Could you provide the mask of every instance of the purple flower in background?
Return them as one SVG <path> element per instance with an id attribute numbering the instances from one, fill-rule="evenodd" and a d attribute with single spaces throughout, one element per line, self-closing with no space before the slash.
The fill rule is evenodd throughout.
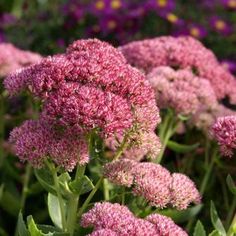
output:
<path id="1" fill-rule="evenodd" d="M 99 26 L 102 33 L 106 34 L 111 32 L 118 31 L 122 22 L 116 15 L 109 15 L 105 16 L 100 19 Z"/>
<path id="2" fill-rule="evenodd" d="M 181 29 L 179 26 L 172 34 L 174 36 L 185 36 L 189 35 L 193 37 L 198 39 L 202 39 L 202 38 L 206 37 L 207 33 L 206 28 L 201 25 L 194 23 L 193 24 L 185 25 L 181 25 Z"/>
<path id="3" fill-rule="evenodd" d="M 160 10 L 165 10 L 170 11 L 174 10 L 175 6 L 175 1 L 173 0 L 149 0 L 149 6 L 152 8 Z"/>
<path id="4" fill-rule="evenodd" d="M 8 13 L 4 13 L 0 15 L 0 27 L 2 27 L 10 25 L 15 23 L 16 22 L 16 18 L 12 15 Z"/>
<path id="5" fill-rule="evenodd" d="M 122 0 L 96 0 L 91 3 L 90 10 L 92 13 L 98 15 L 96 14 L 104 13 L 109 14 L 115 11 L 117 11 L 126 6 L 125 2 Z"/>
<path id="6" fill-rule="evenodd" d="M 232 9 L 236 9 L 236 0 L 223 0 L 221 1 L 224 6 Z"/>
<path id="7" fill-rule="evenodd" d="M 84 4 L 82 4 L 77 1 L 73 1 L 73 0 L 71 1 L 67 4 L 63 6 L 62 10 L 65 15 L 67 15 L 74 20 L 78 21 L 78 20 L 82 19 L 86 11 L 86 7 L 88 7 Z"/>
<path id="8" fill-rule="evenodd" d="M 232 33 L 232 28 L 230 24 L 223 19 L 217 16 L 214 16 L 210 18 L 210 24 L 213 29 L 218 32 L 224 35 L 228 35 L 228 34 Z"/>
<path id="9" fill-rule="evenodd" d="M 180 26 L 184 24 L 184 21 L 177 16 L 177 15 L 172 12 L 163 12 L 165 11 L 161 12 L 160 11 L 159 16 L 161 16 L 162 17 L 171 23 L 175 25 L 180 25 Z"/>
<path id="10" fill-rule="evenodd" d="M 222 60 L 221 63 L 223 66 L 225 68 L 229 71 L 233 73 L 235 73 L 236 71 L 236 61 L 225 59 L 227 60 Z"/>
<path id="11" fill-rule="evenodd" d="M 194 37 L 199 39 L 203 38 L 207 35 L 207 31 L 206 31 L 205 27 L 204 27 L 201 25 L 197 24 L 193 23 L 195 24 L 190 24 L 188 28 L 188 34 Z"/>

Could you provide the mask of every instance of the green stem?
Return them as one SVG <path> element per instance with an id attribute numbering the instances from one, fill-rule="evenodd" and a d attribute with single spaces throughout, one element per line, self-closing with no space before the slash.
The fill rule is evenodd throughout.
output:
<path id="1" fill-rule="evenodd" d="M 68 204 L 68 210 L 67 223 L 67 227 L 68 231 L 70 234 L 70 236 L 73 236 L 75 228 L 77 215 L 77 211 L 79 203 L 79 198 L 80 194 L 75 195 L 74 193 L 70 198 Z M 75 174 L 75 179 L 82 179 L 83 176 L 86 168 L 86 166 L 77 166 L 76 175 Z M 79 187 L 81 190 L 82 186 L 82 181 L 80 181 L 80 185 Z"/>
<path id="2" fill-rule="evenodd" d="M 119 158 L 123 153 L 128 146 L 128 141 L 127 143 L 129 133 L 127 133 L 124 137 L 124 138 L 120 146 L 117 150 L 117 151 L 114 156 L 113 160 L 115 160 L 119 159 Z"/>
<path id="3" fill-rule="evenodd" d="M 123 185 L 122 189 L 121 202 L 122 205 L 125 205 L 125 188 Z"/>
<path id="4" fill-rule="evenodd" d="M 21 209 L 22 213 L 24 211 L 25 203 L 27 197 L 28 189 L 29 182 L 32 170 L 32 168 L 29 163 L 28 165 L 27 163 L 26 170 L 23 181 L 23 185 L 21 198 L 20 207 L 21 205 Z"/>
<path id="5" fill-rule="evenodd" d="M 80 209 L 78 213 L 79 218 L 80 218 L 84 211 L 87 207 L 94 195 L 97 191 L 99 188 L 99 187 L 103 180 L 103 177 L 100 177 L 100 178 L 96 184 L 93 190 L 92 190 L 87 198 Z"/>
<path id="6" fill-rule="evenodd" d="M 56 190 L 56 192 L 58 199 L 61 213 L 62 221 L 62 226 L 64 231 L 67 232 L 66 221 L 64 205 L 64 202 L 62 196 L 60 192 L 60 188 L 57 174 L 57 170 L 54 165 L 50 163 L 47 161 L 45 161 L 45 162 L 50 170 L 51 170 L 53 176 L 54 186 Z"/>
<path id="7" fill-rule="evenodd" d="M 105 201 L 109 201 L 110 197 L 109 194 L 109 189 L 108 180 L 104 178 L 103 183 L 103 189 L 104 197 Z"/>
<path id="8" fill-rule="evenodd" d="M 208 166 L 207 171 L 206 171 L 201 184 L 199 192 L 200 192 L 202 196 L 203 195 L 207 186 L 210 176 L 212 172 L 213 167 L 217 156 L 218 156 L 218 150 L 215 148 L 213 151 L 213 153 L 211 159 L 210 165 Z M 192 217 L 188 223 L 186 228 L 189 232 L 191 228 L 195 221 L 195 217 Z M 208 151 L 207 149 L 206 152 L 207 152 L 205 158 L 208 158 L 208 154 L 210 149 L 210 145 L 206 143 Z"/>
<path id="9" fill-rule="evenodd" d="M 214 149 L 210 164 L 208 167 L 203 179 L 203 180 L 200 187 L 200 192 L 203 196 L 203 192 L 204 193 L 209 180 L 209 178 L 211 174 L 215 160 L 217 156 L 218 151 L 216 150 L 218 149 Z"/>

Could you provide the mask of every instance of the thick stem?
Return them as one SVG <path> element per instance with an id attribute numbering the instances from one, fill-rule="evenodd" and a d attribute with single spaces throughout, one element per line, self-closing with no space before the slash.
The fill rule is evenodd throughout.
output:
<path id="1" fill-rule="evenodd" d="M 128 141 L 127 143 L 129 133 L 127 133 L 124 137 L 124 138 L 120 146 L 117 150 L 117 151 L 114 156 L 113 160 L 115 160 L 119 159 L 119 158 L 123 153 L 128 146 Z"/>
<path id="2" fill-rule="evenodd" d="M 68 231 L 70 234 L 70 236 L 73 236 L 75 228 L 77 216 L 77 211 L 79 203 L 79 198 L 80 194 L 75 195 L 74 193 L 70 198 L 68 204 L 68 208 L 67 223 L 67 227 Z M 75 174 L 75 179 L 77 179 L 81 180 L 82 178 L 84 174 L 86 166 L 77 166 L 76 175 Z M 80 181 L 80 185 L 79 187 L 81 190 L 83 182 L 81 181 Z"/>
<path id="3" fill-rule="evenodd" d="M 80 218 L 90 202 L 94 195 L 97 191 L 99 189 L 101 182 L 102 184 L 103 178 L 104 177 L 100 177 L 100 178 L 96 184 L 93 190 L 92 190 L 87 198 L 80 209 L 78 213 L 79 218 Z"/>
<path id="4" fill-rule="evenodd" d="M 50 163 L 47 161 L 45 161 L 45 162 L 50 170 L 51 170 L 53 176 L 54 186 L 56 190 L 56 193 L 58 198 L 60 209 L 62 220 L 62 227 L 65 232 L 67 232 L 66 221 L 65 213 L 64 202 L 62 196 L 60 192 L 60 188 L 57 174 L 57 170 L 54 165 Z"/>
<path id="5" fill-rule="evenodd" d="M 28 189 L 29 182 L 32 170 L 32 168 L 29 163 L 26 166 L 26 170 L 23 181 L 23 185 L 21 198 L 21 202 L 20 204 L 22 213 L 24 211 L 25 203 L 27 197 Z"/>
<path id="6" fill-rule="evenodd" d="M 109 201 L 110 197 L 109 191 L 108 180 L 104 178 L 103 183 L 103 189 L 104 197 L 105 201 Z"/>
<path id="7" fill-rule="evenodd" d="M 213 167 L 215 160 L 217 156 L 218 151 L 216 150 L 218 149 L 214 149 L 210 164 L 208 167 L 203 179 L 203 180 L 200 187 L 200 192 L 203 196 L 203 192 L 204 193 L 210 177 Z"/>

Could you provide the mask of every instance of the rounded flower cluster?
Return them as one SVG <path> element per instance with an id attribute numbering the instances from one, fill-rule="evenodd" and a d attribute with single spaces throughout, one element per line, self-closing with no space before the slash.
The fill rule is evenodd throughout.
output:
<path id="1" fill-rule="evenodd" d="M 22 67 L 28 66 L 35 63 L 39 62 L 42 59 L 40 55 L 29 51 L 24 51 L 15 47 L 15 46 L 9 43 L 0 43 L 0 77 L 4 77 L 8 75 L 18 69 Z"/>
<path id="2" fill-rule="evenodd" d="M 130 135 L 127 140 L 127 147 L 124 151 L 122 156 L 123 158 L 132 159 L 138 161 L 139 161 L 145 158 L 154 159 L 157 157 L 161 150 L 161 143 L 159 137 L 153 132 L 142 132 L 140 133 L 138 132 L 133 135 Z M 119 137 L 111 137 L 107 139 L 106 140 L 106 146 L 112 150 L 112 151 L 116 151 L 122 141 L 123 141 L 121 136 Z"/>
<path id="3" fill-rule="evenodd" d="M 144 75 L 128 64 L 122 53 L 107 43 L 95 39 L 93 40 L 80 40 L 76 41 L 69 46 L 66 53 L 45 58 L 39 63 L 20 70 L 18 72 L 7 77 L 4 82 L 6 88 L 10 94 L 16 93 L 25 88 L 29 90 L 42 101 L 42 108 L 38 122 L 39 127 L 41 123 L 46 124 L 51 131 L 60 133 L 61 137 L 70 136 L 72 140 L 76 140 L 80 137 L 84 137 L 93 129 L 97 129 L 102 137 L 107 138 L 115 136 L 123 136 L 131 129 L 135 132 L 144 133 L 153 133 L 158 123 L 160 122 L 159 111 L 156 105 L 154 92 Z M 14 136 L 13 140 L 16 150 L 24 149 L 25 146 L 20 146 L 24 143 L 25 135 Z M 31 154 L 28 148 L 24 154 L 19 157 L 24 160 L 32 159 Z M 68 155 L 67 159 L 72 161 L 68 166 L 64 165 L 65 168 L 72 168 L 76 163 L 73 158 Z M 40 149 L 35 141 L 34 150 Z M 42 157 L 34 155 L 36 160 Z M 34 139 L 36 140 L 38 136 L 36 133 Z M 57 164 L 57 155 L 54 155 Z M 66 150 L 71 148 L 64 147 Z M 48 154 L 52 154 L 51 150 Z M 20 154 L 23 152 L 16 152 Z"/>
<path id="4" fill-rule="evenodd" d="M 220 146 L 221 153 L 225 156 L 227 156 L 231 157 L 233 154 L 234 149 L 236 149 L 236 116 L 226 116 L 224 117 L 219 117 L 213 125 L 211 131 L 212 136 L 216 139 Z"/>
<path id="5" fill-rule="evenodd" d="M 121 47 L 120 50 L 125 56 L 128 62 L 147 73 L 151 72 L 155 68 L 159 66 L 168 66 L 179 69 L 180 68 L 184 69 L 188 68 L 201 77 L 209 80 L 215 92 L 218 99 L 221 99 L 227 96 L 230 98 L 232 103 L 236 104 L 236 82 L 234 78 L 218 61 L 214 54 L 195 39 L 190 37 L 179 37 L 177 38 L 169 36 L 165 36 L 157 38 L 144 40 L 130 43 Z"/>
<path id="6" fill-rule="evenodd" d="M 183 236 L 187 236 L 187 233 L 174 223 L 169 217 L 163 216 L 156 214 L 149 215 L 146 219 L 140 219 L 134 216 L 129 210 L 126 206 L 122 206 L 116 203 L 114 204 L 106 202 L 102 203 L 96 203 L 94 207 L 86 213 L 82 215 L 81 224 L 83 227 L 87 227 L 91 226 L 95 228 L 91 236 L 98 235 L 116 235 L 121 236 L 125 235 L 134 236 L 138 235 L 153 236 L 164 236 L 168 235 Z"/>
<path id="7" fill-rule="evenodd" d="M 174 173 L 171 175 L 169 171 L 160 165 L 159 164 L 144 162 L 141 163 L 126 159 L 122 159 L 117 161 L 114 161 L 104 166 L 104 176 L 108 178 L 112 182 L 116 184 L 125 186 L 132 187 L 133 193 L 136 195 L 144 197 L 151 205 L 161 208 L 163 208 L 170 204 L 171 205 L 179 210 L 186 209 L 190 203 L 194 202 L 196 204 L 200 203 L 201 197 L 193 181 L 186 176 L 182 174 Z"/>
<path id="8" fill-rule="evenodd" d="M 161 108 L 171 108 L 175 110 L 177 114 L 191 115 L 195 113 L 200 109 L 203 110 L 211 110 L 215 109 L 218 103 L 215 93 L 209 81 L 205 79 L 198 77 L 192 73 L 189 69 L 182 69 L 176 71 L 170 67 L 165 66 L 161 66 L 153 69 L 147 76 L 147 77 L 155 91 L 157 104 Z"/>

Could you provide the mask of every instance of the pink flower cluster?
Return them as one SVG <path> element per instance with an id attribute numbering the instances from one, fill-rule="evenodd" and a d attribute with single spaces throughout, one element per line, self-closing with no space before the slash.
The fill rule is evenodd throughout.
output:
<path id="1" fill-rule="evenodd" d="M 145 158 L 151 159 L 155 159 L 157 157 L 161 150 L 161 143 L 159 137 L 153 132 L 142 132 L 140 133 L 138 132 L 133 135 L 130 135 L 127 140 L 127 147 L 124 151 L 122 155 L 123 158 L 132 159 L 138 161 L 139 161 Z M 119 146 L 120 146 L 122 141 L 123 141 L 121 136 L 119 137 L 111 137 L 107 139 L 106 140 L 106 146 L 110 149 L 115 152 Z"/>
<path id="2" fill-rule="evenodd" d="M 222 155 L 231 157 L 233 154 L 233 150 L 236 149 L 236 115 L 232 116 L 219 117 L 213 125 L 211 131 L 212 136 L 216 139 L 220 146 L 220 148 Z"/>
<path id="3" fill-rule="evenodd" d="M 201 200 L 201 196 L 192 180 L 186 176 L 182 174 L 178 173 L 174 173 L 171 175 L 169 171 L 160 165 L 152 163 L 145 162 L 141 163 L 131 160 L 127 159 L 123 159 L 116 161 L 114 161 L 104 166 L 104 176 L 108 178 L 112 182 L 118 185 L 124 185 L 122 186 L 132 187 L 133 192 L 135 195 L 142 196 L 152 205 L 161 208 L 163 208 L 170 204 L 171 205 L 179 210 L 182 210 L 187 208 L 191 202 L 198 204 Z"/>
<path id="4" fill-rule="evenodd" d="M 175 110 L 177 114 L 183 114 L 188 115 L 196 113 L 199 109 L 203 110 L 211 110 L 215 109 L 218 103 L 215 93 L 209 81 L 205 79 L 198 77 L 192 73 L 189 69 L 181 69 L 176 71 L 170 67 L 162 66 L 153 69 L 147 76 L 147 77 L 155 91 L 157 104 L 161 108 L 171 108 Z"/>
<path id="5" fill-rule="evenodd" d="M 94 227 L 94 231 L 89 236 L 94 236 L 105 235 L 110 236 L 114 235 L 121 236 L 127 235 L 132 236 L 165 236 L 169 235 L 182 236 L 187 236 L 188 234 L 182 229 L 178 226 L 168 217 L 162 215 L 154 214 L 149 215 L 146 219 L 140 219 L 134 216 L 129 210 L 126 206 L 122 206 L 116 203 L 114 204 L 107 202 L 102 203 L 96 203 L 94 207 L 82 216 L 81 223 L 82 227 L 87 227 L 91 226 Z"/>
<path id="6" fill-rule="evenodd" d="M 13 45 L 9 43 L 0 43 L 0 77 L 4 77 L 8 75 L 18 69 L 22 67 L 28 66 L 35 63 L 39 62 L 42 59 L 40 55 L 29 51 L 24 51 L 17 48 Z"/>
<path id="7" fill-rule="evenodd" d="M 128 64 L 122 53 L 107 43 L 95 39 L 93 40 L 78 40 L 69 46 L 66 53 L 45 58 L 39 63 L 20 70 L 18 72 L 7 77 L 4 82 L 6 89 L 12 94 L 16 93 L 25 88 L 29 89 L 33 94 L 41 99 L 42 103 L 42 109 L 39 120 L 36 122 L 47 124 L 50 130 L 54 131 L 56 129 L 60 131 L 60 135 L 66 140 L 66 137 L 70 136 L 72 140 L 76 140 L 80 137 L 84 137 L 87 133 L 96 128 L 105 139 L 115 135 L 123 137 L 129 130 L 135 127 L 137 132 L 153 133 L 158 123 L 160 122 L 159 111 L 156 105 L 154 92 L 143 74 Z M 12 138 L 13 142 L 17 150 L 25 148 L 21 146 L 25 138 L 24 134 Z M 67 155 L 68 162 L 71 158 L 72 163 L 64 166 L 71 169 L 76 164 L 74 160 L 74 155 Z M 20 159 L 31 159 L 31 152 L 27 149 L 24 156 L 20 155 Z M 31 132 L 26 129 L 22 129 L 27 132 Z M 65 147 L 66 150 L 70 148 Z"/>
<path id="8" fill-rule="evenodd" d="M 236 82 L 234 78 L 218 61 L 214 54 L 195 39 L 190 37 L 180 37 L 176 38 L 169 36 L 164 36 L 162 37 L 134 42 L 128 44 L 120 47 L 120 51 L 124 54 L 128 62 L 147 73 L 159 66 L 168 66 L 179 69 L 180 68 L 184 69 L 189 68 L 198 75 L 209 80 L 215 92 L 218 99 L 221 99 L 227 96 L 230 98 L 232 103 L 236 104 Z"/>
<path id="9" fill-rule="evenodd" d="M 23 123 L 20 127 L 16 128 L 11 132 L 10 141 L 12 143 L 14 143 L 14 148 L 16 155 L 20 157 L 22 161 L 29 161 L 33 166 L 37 167 L 41 167 L 45 158 L 50 157 L 58 165 L 63 167 L 68 170 L 72 170 L 77 163 L 81 165 L 87 163 L 89 159 L 87 143 L 85 138 L 81 136 L 77 136 L 73 135 L 71 130 L 67 130 L 63 135 L 51 126 L 41 120 L 39 121 L 28 120 Z"/>

